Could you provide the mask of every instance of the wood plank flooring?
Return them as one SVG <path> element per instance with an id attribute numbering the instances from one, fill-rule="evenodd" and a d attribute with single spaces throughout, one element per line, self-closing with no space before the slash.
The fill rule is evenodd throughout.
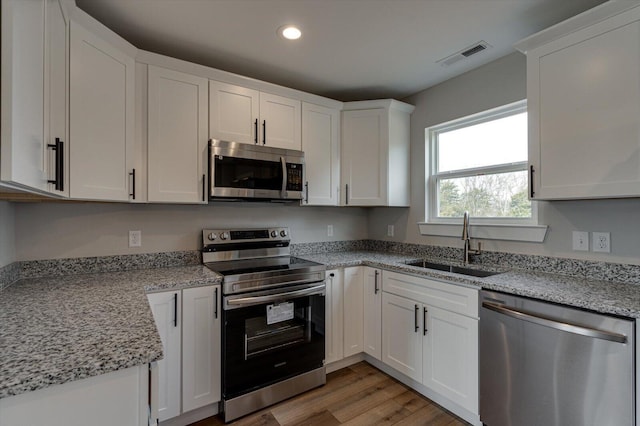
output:
<path id="1" fill-rule="evenodd" d="M 285 426 L 302 425 L 309 426 L 360 425 L 386 425 L 409 426 L 425 425 L 436 426 L 467 426 L 466 422 L 367 363 L 361 362 L 327 375 L 327 385 L 310 391 L 240 419 L 230 424 L 236 426 Z M 219 426 L 225 423 L 217 416 L 195 423 L 190 426 Z"/>

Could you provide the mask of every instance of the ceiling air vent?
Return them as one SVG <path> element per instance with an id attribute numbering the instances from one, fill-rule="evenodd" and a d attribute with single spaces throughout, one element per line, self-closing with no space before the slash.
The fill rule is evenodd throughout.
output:
<path id="1" fill-rule="evenodd" d="M 475 44 L 444 58 L 435 62 L 443 66 L 450 66 L 457 62 L 468 58 L 492 47 L 486 41 L 480 41 Z"/>

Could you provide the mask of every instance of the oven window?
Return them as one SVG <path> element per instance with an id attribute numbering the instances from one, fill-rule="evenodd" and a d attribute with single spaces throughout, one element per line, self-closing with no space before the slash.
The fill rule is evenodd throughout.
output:
<path id="1" fill-rule="evenodd" d="M 268 190 L 281 190 L 283 177 L 281 162 L 279 162 L 229 157 L 223 157 L 215 156 L 215 186 L 223 188 L 257 189 Z"/>
<path id="2" fill-rule="evenodd" d="M 255 305 L 224 311 L 223 348 L 223 393 L 226 398 L 234 397 L 313 369 L 322 367 L 324 358 L 325 297 L 321 294 L 290 299 L 278 305 L 270 304 Z M 276 307 L 278 311 L 275 316 L 269 314 L 269 306 Z"/>

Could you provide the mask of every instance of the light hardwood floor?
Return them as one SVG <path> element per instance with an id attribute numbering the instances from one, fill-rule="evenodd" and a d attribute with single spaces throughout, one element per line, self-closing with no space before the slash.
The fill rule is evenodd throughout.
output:
<path id="1" fill-rule="evenodd" d="M 356 364 L 329 374 L 326 385 L 275 405 L 231 423 L 235 426 L 278 426 L 301 425 L 309 426 L 358 425 L 398 425 L 465 426 L 467 423 L 379 370 L 364 362 Z M 212 417 L 190 425 L 194 426 L 218 426 L 224 424 L 219 417 Z"/>

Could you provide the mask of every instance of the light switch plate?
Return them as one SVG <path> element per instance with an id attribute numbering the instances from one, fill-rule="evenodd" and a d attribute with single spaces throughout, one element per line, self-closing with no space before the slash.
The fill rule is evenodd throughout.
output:
<path id="1" fill-rule="evenodd" d="M 572 238 L 572 247 L 574 251 L 589 251 L 589 233 L 584 231 L 573 231 Z"/>

